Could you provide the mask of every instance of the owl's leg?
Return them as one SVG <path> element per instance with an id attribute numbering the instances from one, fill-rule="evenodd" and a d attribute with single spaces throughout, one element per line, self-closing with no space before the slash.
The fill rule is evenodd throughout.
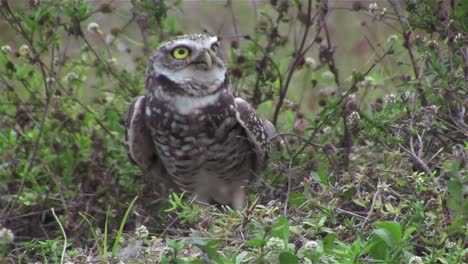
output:
<path id="1" fill-rule="evenodd" d="M 210 206 L 210 198 L 206 196 L 199 194 L 194 194 L 192 199 L 197 206 L 201 208 L 206 208 Z"/>
<path id="2" fill-rule="evenodd" d="M 245 186 L 240 186 L 240 187 L 236 189 L 233 193 L 232 201 L 231 201 L 233 209 L 240 211 L 241 210 L 245 207 L 246 201 L 246 195 Z"/>

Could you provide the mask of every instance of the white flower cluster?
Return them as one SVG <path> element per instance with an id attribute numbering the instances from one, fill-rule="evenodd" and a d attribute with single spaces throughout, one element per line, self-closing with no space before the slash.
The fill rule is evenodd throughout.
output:
<path id="1" fill-rule="evenodd" d="M 14 240 L 14 235 L 12 231 L 11 230 L 4 227 L 2 228 L 0 228 L 0 244 L 9 244 L 13 242 Z"/>
<path id="2" fill-rule="evenodd" d="M 25 56 L 29 54 L 30 50 L 28 46 L 26 45 L 22 45 L 19 49 L 19 53 L 21 56 Z"/>
<path id="3" fill-rule="evenodd" d="M 276 252 L 280 252 L 284 250 L 285 248 L 285 244 L 283 240 L 279 238 L 275 237 L 271 237 L 267 242 L 266 245 L 266 249 L 267 251 Z"/>
<path id="4" fill-rule="evenodd" d="M 319 246 L 319 245 L 316 241 L 310 240 L 312 241 L 307 241 L 303 247 L 305 251 L 306 250 L 312 253 L 316 253 Z"/>
<path id="5" fill-rule="evenodd" d="M 368 12 L 376 16 L 379 20 L 383 19 L 383 18 L 387 12 L 387 9 L 385 8 L 380 9 L 377 4 L 378 3 L 372 3 L 369 5 Z M 380 11 L 380 13 L 377 13 L 377 11 Z"/>
<path id="6" fill-rule="evenodd" d="M 137 227 L 135 231 L 135 235 L 139 238 L 147 238 L 149 234 L 149 232 L 146 226 L 142 225 L 138 227 Z"/>
<path id="7" fill-rule="evenodd" d="M 360 120 L 360 116 L 358 112 L 356 111 L 354 111 L 350 113 L 347 118 L 347 121 L 352 124 L 355 123 Z"/>
<path id="8" fill-rule="evenodd" d="M 391 104 L 395 103 L 396 101 L 395 95 L 393 94 L 389 94 L 387 95 L 386 95 L 385 99 L 386 103 Z"/>
<path id="9" fill-rule="evenodd" d="M 409 261 L 408 263 L 411 264 L 422 264 L 424 263 L 421 257 L 417 256 L 412 256 Z"/>
<path id="10" fill-rule="evenodd" d="M 369 13 L 373 13 L 379 9 L 377 3 L 371 3 L 369 6 L 368 11 L 369 9 Z"/>
<path id="11" fill-rule="evenodd" d="M 65 77 L 68 82 L 73 82 L 71 81 L 77 80 L 79 79 L 79 75 L 73 72 L 69 72 L 66 76 L 67 77 Z"/>

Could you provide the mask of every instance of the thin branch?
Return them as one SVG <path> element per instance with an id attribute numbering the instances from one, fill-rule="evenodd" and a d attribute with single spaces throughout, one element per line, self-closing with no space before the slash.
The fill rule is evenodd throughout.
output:
<path id="1" fill-rule="evenodd" d="M 300 47 L 296 50 L 294 58 L 291 63 L 287 73 L 286 81 L 284 83 L 281 87 L 279 96 L 279 100 L 275 108 L 272 122 L 274 126 L 276 126 L 281 108 L 282 108 L 289 86 L 292 77 L 296 70 L 299 65 L 299 63 L 303 58 L 303 52 L 305 45 L 310 29 L 312 25 L 312 0 L 308 0 L 307 15 L 308 19 L 305 27 L 301 42 Z M 318 35 L 320 31 L 318 31 L 316 36 L 311 43 L 315 43 Z"/>
<path id="2" fill-rule="evenodd" d="M 401 14 L 398 2 L 394 0 L 387 0 L 393 9 L 398 18 L 399 22 L 403 31 L 402 34 L 404 38 L 404 46 L 407 50 L 409 55 L 413 70 L 414 74 L 416 80 L 419 80 L 421 76 L 421 71 L 417 65 L 410 40 L 412 32 L 412 29 L 406 30 L 406 27 L 409 26 L 406 19 Z M 425 107 L 428 103 L 424 92 L 420 86 L 416 86 L 417 90 L 421 100 L 421 104 Z"/>

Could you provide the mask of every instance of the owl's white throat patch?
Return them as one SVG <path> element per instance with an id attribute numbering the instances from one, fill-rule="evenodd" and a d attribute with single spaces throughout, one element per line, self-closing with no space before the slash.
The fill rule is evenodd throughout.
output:
<path id="1" fill-rule="evenodd" d="M 185 114 L 194 113 L 199 109 L 203 108 L 207 106 L 215 104 L 219 99 L 221 93 L 216 93 L 200 97 L 194 97 L 182 95 L 168 95 L 163 92 L 162 89 L 157 89 L 155 94 L 157 98 L 160 98 L 169 103 L 170 107 L 174 108 L 178 112 L 181 114 Z"/>

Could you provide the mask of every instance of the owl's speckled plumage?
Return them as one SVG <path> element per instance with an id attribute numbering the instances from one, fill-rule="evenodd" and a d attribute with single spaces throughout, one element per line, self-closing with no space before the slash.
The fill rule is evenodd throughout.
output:
<path id="1" fill-rule="evenodd" d="M 254 176 L 261 174 L 265 168 L 268 159 L 270 144 L 269 139 L 275 131 L 272 124 L 261 119 L 246 101 L 233 95 L 225 64 L 217 50 L 219 38 L 202 35 L 186 35 L 161 45 L 151 58 L 148 65 L 146 76 L 146 95 L 134 99 L 127 114 L 126 133 L 126 140 L 129 156 L 144 172 L 158 181 L 164 191 L 180 190 L 190 193 L 199 203 L 209 203 L 213 201 L 223 204 L 228 204 L 240 210 L 245 204 L 245 189 Z M 182 59 L 176 59 L 176 49 L 181 47 L 189 50 L 189 55 Z"/>

